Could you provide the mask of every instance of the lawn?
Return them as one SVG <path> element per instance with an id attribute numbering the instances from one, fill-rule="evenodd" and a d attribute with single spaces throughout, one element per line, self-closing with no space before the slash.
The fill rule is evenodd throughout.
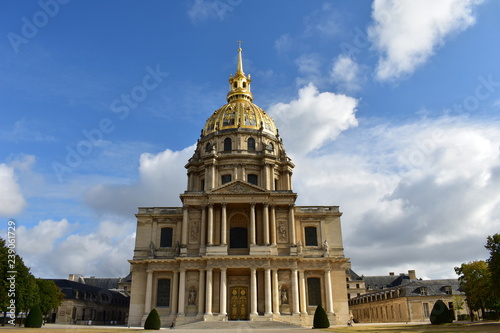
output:
<path id="1" fill-rule="evenodd" d="M 446 333 L 479 332 L 492 333 L 496 333 L 500 332 L 500 322 L 495 323 L 491 322 L 489 323 L 469 323 L 453 324 L 433 325 L 429 324 L 423 325 L 388 325 L 358 326 L 329 329 L 324 331 L 340 333 L 364 332 L 377 333 L 404 333 L 408 332 L 419 333 L 437 332 Z"/>

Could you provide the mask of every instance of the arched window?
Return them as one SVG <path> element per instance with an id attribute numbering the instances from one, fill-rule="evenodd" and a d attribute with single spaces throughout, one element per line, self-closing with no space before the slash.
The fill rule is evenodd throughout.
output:
<path id="1" fill-rule="evenodd" d="M 254 174 L 249 174 L 248 173 L 247 178 L 248 183 L 255 184 L 253 185 L 258 185 L 258 176 Z"/>
<path id="2" fill-rule="evenodd" d="M 232 149 L 232 142 L 231 138 L 226 138 L 224 141 L 224 151 L 231 151 Z"/>
<path id="3" fill-rule="evenodd" d="M 250 151 L 255 151 L 255 139 L 253 138 L 249 138 L 247 142 L 247 150 Z"/>
<path id="4" fill-rule="evenodd" d="M 209 143 L 207 143 L 205 148 L 205 152 L 210 152 L 211 148 L 211 144 Z"/>
<path id="5" fill-rule="evenodd" d="M 271 152 L 275 151 L 274 150 L 274 146 L 273 143 L 269 143 L 267 146 L 267 150 Z"/>

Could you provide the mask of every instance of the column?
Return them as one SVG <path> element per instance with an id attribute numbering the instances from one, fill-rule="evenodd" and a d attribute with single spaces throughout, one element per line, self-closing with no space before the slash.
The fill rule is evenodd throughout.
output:
<path id="1" fill-rule="evenodd" d="M 330 270 L 325 270 L 325 274 L 324 277 L 325 281 L 326 299 L 326 310 L 327 314 L 333 314 L 333 303 L 332 292 L 331 275 Z"/>
<path id="2" fill-rule="evenodd" d="M 208 207 L 208 227 L 207 225 L 208 230 L 208 234 L 207 245 L 211 246 L 212 244 L 213 246 L 213 204 L 209 204 Z"/>
<path id="3" fill-rule="evenodd" d="M 186 205 L 184 206 L 183 207 L 183 215 L 182 228 L 181 245 L 186 245 L 187 247 L 188 237 L 187 238 L 188 231 L 188 208 L 190 208 Z"/>
<path id="4" fill-rule="evenodd" d="M 265 315 L 271 315 L 272 313 L 272 308 L 271 310 L 272 305 L 272 301 L 271 296 L 272 298 L 271 287 L 271 272 L 270 268 L 265 268 L 264 274 L 264 278 L 265 298 Z"/>
<path id="5" fill-rule="evenodd" d="M 290 243 L 291 245 L 295 245 L 296 244 L 295 227 L 294 208 L 294 205 L 290 205 L 289 210 L 289 225 Z"/>
<path id="6" fill-rule="evenodd" d="M 255 245 L 256 243 L 256 231 L 255 212 L 255 203 L 250 203 L 250 245 Z"/>
<path id="7" fill-rule="evenodd" d="M 305 275 L 303 270 L 299 270 L 299 283 L 300 303 L 300 312 L 303 314 L 307 314 L 306 299 L 306 290 Z"/>
<path id="8" fill-rule="evenodd" d="M 271 173 L 270 181 L 271 181 L 270 185 L 270 189 L 274 191 L 275 189 L 276 191 L 275 182 L 275 166 L 276 165 L 272 164 L 270 166 L 270 175 Z"/>
<path id="9" fill-rule="evenodd" d="M 177 315 L 178 298 L 178 294 L 176 291 L 178 290 L 179 278 L 179 273 L 178 271 L 174 271 L 173 274 L 173 284 L 172 288 L 173 292 L 172 299 L 172 303 L 171 314 L 173 315 Z"/>
<path id="10" fill-rule="evenodd" d="M 227 274 L 227 269 L 225 268 L 221 268 L 221 273 L 220 294 L 220 315 L 225 316 L 227 315 L 227 277 L 226 272 Z"/>
<path id="11" fill-rule="evenodd" d="M 227 242 L 227 219 L 226 208 L 227 204 L 226 203 L 222 203 L 221 222 L 221 240 L 220 245 L 225 246 L 227 245 L 226 240 Z"/>
<path id="12" fill-rule="evenodd" d="M 250 289 L 251 287 L 251 302 L 250 311 L 251 309 L 250 315 L 257 315 L 257 283 L 256 272 L 256 268 L 251 268 L 251 272 L 250 276 L 251 280 L 250 282 L 251 284 Z"/>
<path id="13" fill-rule="evenodd" d="M 201 211 L 201 220 L 200 235 L 201 233 L 200 241 L 200 245 L 202 246 L 206 246 L 206 231 L 207 227 L 206 222 L 206 206 L 202 206 Z"/>
<path id="14" fill-rule="evenodd" d="M 280 314 L 279 308 L 280 302 L 279 286 L 278 283 L 279 283 L 278 278 L 278 269 L 273 269 L 272 272 L 272 285 L 273 309 L 273 313 L 276 314 Z"/>
<path id="15" fill-rule="evenodd" d="M 292 272 L 292 286 L 293 304 L 292 302 L 293 307 L 292 312 L 294 314 L 299 314 L 299 295 L 298 284 L 297 269 L 293 267 Z"/>
<path id="16" fill-rule="evenodd" d="M 270 244 L 269 235 L 269 205 L 268 203 L 264 203 L 263 208 L 263 228 L 264 244 L 262 245 L 268 245 Z"/>
<path id="17" fill-rule="evenodd" d="M 268 164 L 264 164 L 264 186 L 266 190 L 269 190 L 269 171 Z"/>
<path id="18" fill-rule="evenodd" d="M 199 271 L 199 277 L 198 296 L 198 316 L 203 315 L 204 306 L 205 292 L 205 272 L 202 268 Z"/>
<path id="19" fill-rule="evenodd" d="M 215 164 L 212 164 L 211 167 L 211 171 L 210 178 L 211 176 L 210 183 L 210 189 L 213 189 L 215 186 Z"/>
<path id="20" fill-rule="evenodd" d="M 275 245 L 277 244 L 276 223 L 276 207 L 275 205 L 271 205 L 270 224 L 270 231 L 271 245 Z"/>
<path id="21" fill-rule="evenodd" d="M 206 281 L 206 298 L 205 315 L 212 315 L 212 278 L 213 280 L 212 273 L 213 273 L 211 268 L 209 268 L 208 270 L 207 268 Z"/>
<path id="22" fill-rule="evenodd" d="M 234 164 L 233 169 L 234 180 L 238 180 L 239 179 L 238 174 L 238 165 L 236 164 Z"/>
<path id="23" fill-rule="evenodd" d="M 152 295 L 153 271 L 151 270 L 147 270 L 147 280 L 146 285 L 145 304 L 145 313 L 149 313 L 151 311 L 152 299 Z"/>
<path id="24" fill-rule="evenodd" d="M 179 281 L 179 288 L 178 311 L 178 315 L 181 316 L 185 315 L 185 288 L 186 276 L 186 272 L 185 268 L 180 270 Z"/>

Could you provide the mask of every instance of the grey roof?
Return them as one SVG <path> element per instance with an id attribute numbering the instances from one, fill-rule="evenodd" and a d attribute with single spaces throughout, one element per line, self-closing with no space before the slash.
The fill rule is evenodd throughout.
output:
<path id="1" fill-rule="evenodd" d="M 441 279 L 439 280 L 413 280 L 407 284 L 401 287 L 402 291 L 402 296 L 406 296 L 410 297 L 415 296 L 422 296 L 422 288 L 426 288 L 426 296 L 437 296 L 450 294 L 446 287 L 451 287 L 451 295 L 461 295 L 464 293 L 459 290 L 460 286 L 458 279 Z"/>
<path id="2" fill-rule="evenodd" d="M 350 268 L 347 268 L 346 271 L 346 275 L 351 279 L 349 280 L 356 281 L 362 281 L 363 279 L 356 273 Z"/>
<path id="3" fill-rule="evenodd" d="M 364 277 L 366 289 L 369 290 L 376 290 L 389 288 L 406 284 L 412 281 L 407 274 L 402 274 L 400 275 L 374 276 L 366 276 Z"/>
<path id="4" fill-rule="evenodd" d="M 84 277 L 84 282 L 85 284 L 103 289 L 117 289 L 121 278 L 102 278 L 88 277 Z"/>

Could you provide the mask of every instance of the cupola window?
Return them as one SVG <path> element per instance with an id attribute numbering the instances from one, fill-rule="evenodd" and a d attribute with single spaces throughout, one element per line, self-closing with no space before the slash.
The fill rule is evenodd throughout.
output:
<path id="1" fill-rule="evenodd" d="M 247 150 L 250 151 L 255 151 L 256 148 L 255 143 L 255 139 L 251 138 L 249 138 L 247 142 Z"/>
<path id="2" fill-rule="evenodd" d="M 222 175 L 221 178 L 221 183 L 224 184 L 225 184 L 231 181 L 232 179 L 231 175 L 229 174 L 225 174 L 227 175 Z"/>
<path id="3" fill-rule="evenodd" d="M 232 142 L 231 138 L 226 138 L 224 141 L 224 151 L 231 151 L 232 149 Z"/>
<path id="4" fill-rule="evenodd" d="M 210 152 L 211 148 L 211 144 L 209 143 L 207 143 L 205 147 L 205 152 Z"/>
<path id="5" fill-rule="evenodd" d="M 254 174 L 249 174 L 248 173 L 247 178 L 248 183 L 250 183 L 254 185 L 258 185 L 258 176 Z"/>

